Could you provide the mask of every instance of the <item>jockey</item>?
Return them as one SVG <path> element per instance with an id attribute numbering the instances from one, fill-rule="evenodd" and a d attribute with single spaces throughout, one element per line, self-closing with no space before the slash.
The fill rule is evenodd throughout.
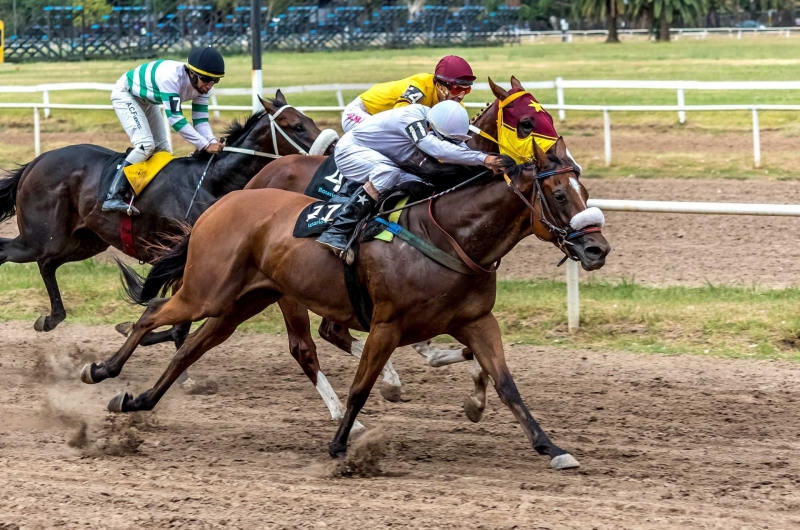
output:
<path id="1" fill-rule="evenodd" d="M 336 146 L 334 154 L 337 166 L 343 176 L 352 181 L 363 184 L 342 207 L 330 227 L 318 238 L 318 242 L 330 247 L 339 254 L 345 250 L 350 236 L 357 225 L 373 208 L 379 197 L 402 183 L 414 180 L 419 181 L 418 177 L 403 170 L 398 166 L 415 160 L 421 152 L 442 162 L 475 166 L 483 165 L 493 170 L 504 169 L 504 160 L 498 155 L 493 155 L 469 149 L 463 142 L 469 138 L 469 119 L 466 111 L 457 101 L 442 101 L 431 108 L 418 104 L 412 104 L 371 116 L 342 137 Z"/>
<path id="2" fill-rule="evenodd" d="M 224 75 L 224 60 L 220 53 L 211 47 L 192 50 L 186 63 L 169 60 L 159 60 L 141 65 L 123 75 L 118 81 L 111 95 L 112 104 L 117 115 L 134 148 L 126 157 L 115 176 L 105 201 L 102 206 L 102 211 L 116 211 L 136 215 L 140 212 L 123 201 L 127 182 L 123 172 L 124 167 L 147 160 L 154 152 L 161 151 L 171 152 L 161 113 L 161 105 L 165 111 L 170 126 L 198 149 L 213 154 L 221 152 L 222 146 L 215 137 L 209 124 L 208 105 L 208 94 L 213 87 Z M 183 116 L 181 105 L 184 101 L 192 101 L 192 125 Z"/>
<path id="3" fill-rule="evenodd" d="M 434 74 L 419 74 L 397 81 L 378 84 L 363 93 L 345 107 L 342 117 L 342 128 L 345 133 L 368 117 L 391 109 L 414 104 L 420 104 L 431 107 L 442 101 L 450 100 L 461 103 L 465 96 L 470 93 L 475 77 L 470 66 L 463 58 L 451 55 L 443 57 L 436 66 Z"/>

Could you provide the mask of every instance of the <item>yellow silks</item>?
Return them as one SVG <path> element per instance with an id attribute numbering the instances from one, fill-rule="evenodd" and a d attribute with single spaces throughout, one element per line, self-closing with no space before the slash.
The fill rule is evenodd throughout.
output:
<path id="1" fill-rule="evenodd" d="M 499 146 L 500 153 L 511 157 L 518 163 L 530 162 L 533 158 L 533 140 L 535 139 L 540 148 L 545 152 L 556 143 L 556 139 L 541 136 L 533 134 L 521 139 L 518 137 L 516 129 L 504 123 L 503 116 L 503 109 L 517 99 L 529 93 L 521 90 L 498 103 L 497 125 L 498 137 L 496 141 Z M 534 101 L 530 105 L 538 112 L 542 111 L 541 105 Z"/>
<path id="2" fill-rule="evenodd" d="M 144 189 L 163 168 L 165 166 L 175 158 L 171 153 L 164 151 L 159 151 L 154 154 L 146 161 L 128 166 L 124 168 L 124 172 L 134 192 L 138 197 Z"/>

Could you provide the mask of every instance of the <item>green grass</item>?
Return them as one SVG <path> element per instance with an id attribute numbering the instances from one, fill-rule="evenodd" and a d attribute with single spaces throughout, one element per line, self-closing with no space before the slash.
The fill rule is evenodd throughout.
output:
<path id="1" fill-rule="evenodd" d="M 611 45 L 595 42 L 558 43 L 486 48 L 446 49 L 374 50 L 355 52 L 299 53 L 264 53 L 264 84 L 268 86 L 332 83 L 364 83 L 391 80 L 422 71 L 431 71 L 442 54 L 457 53 L 468 58 L 480 80 L 489 76 L 506 84 L 512 74 L 522 80 L 585 79 L 715 80 L 796 80 L 800 57 L 800 39 L 762 36 L 737 39 L 718 38 L 700 41 L 686 39 L 667 44 L 642 41 Z M 673 138 L 702 133 L 717 137 L 749 140 L 751 121 L 750 113 L 689 113 L 689 126 L 679 127 L 675 113 L 614 113 L 612 118 L 615 164 L 610 170 L 602 167 L 602 142 L 583 148 L 584 140 L 602 138 L 602 120 L 597 113 L 571 113 L 559 127 L 576 153 L 587 159 L 587 170 L 598 176 L 628 176 L 649 163 L 652 176 L 756 178 L 797 178 L 781 168 L 796 167 L 793 139 L 800 134 L 796 112 L 762 112 L 761 123 L 765 135 L 762 140 L 766 173 L 752 171 L 748 151 L 739 147 L 707 154 L 713 159 L 707 164 L 689 160 L 687 165 L 673 160 L 685 158 L 685 150 L 671 148 Z M 51 118 L 42 122 L 44 150 L 79 142 L 98 142 L 116 149 L 124 149 L 128 142 L 111 111 L 54 111 Z M 95 81 L 113 83 L 137 61 L 91 61 L 87 62 L 10 64 L 0 65 L 0 85 L 32 85 L 45 82 Z M 1 109 L 0 114 L 0 167 L 10 167 L 12 162 L 24 162 L 32 157 L 32 111 Z M 567 90 L 566 102 L 578 104 L 676 104 L 676 93 L 666 90 Z M 686 93 L 687 104 L 742 104 L 755 103 L 800 104 L 800 91 L 707 91 Z M 250 65 L 248 56 L 228 57 L 227 75 L 220 87 L 245 87 L 250 85 Z M 52 103 L 108 103 L 108 95 L 95 92 L 63 92 L 50 94 Z M 287 96 L 292 104 L 336 104 L 334 93 L 306 93 Z M 664 140 L 657 146 L 629 146 L 629 137 L 657 128 Z M 33 101 L 36 94 L 10 95 L 0 93 L 0 101 Z M 338 127 L 338 117 L 329 113 L 312 116 L 326 125 Z M 555 103 L 555 90 L 535 91 L 538 98 L 545 103 Z M 224 124 L 241 113 L 225 113 L 213 125 L 220 132 Z M 221 104 L 248 104 L 248 98 L 222 97 Z M 477 91 L 469 96 L 470 101 L 489 101 L 490 93 Z M 177 154 L 185 154 L 189 149 L 185 142 L 176 141 Z M 783 142 L 774 148 L 769 134 Z M 344 95 L 347 101 L 358 94 L 352 91 Z"/>
<path id="2" fill-rule="evenodd" d="M 562 282 L 543 281 L 503 281 L 499 283 L 499 293 L 495 312 L 502 325 L 505 342 L 585 348 L 611 349 L 645 353 L 676 354 L 682 353 L 731 357 L 800 360 L 800 317 L 796 310 L 800 301 L 800 289 L 793 288 L 778 290 L 718 286 L 653 288 L 630 282 L 586 282 L 581 285 L 582 329 L 576 334 L 567 333 L 565 286 Z M 68 314 L 68 322 L 109 325 L 138 318 L 142 309 L 123 302 L 116 267 L 90 261 L 63 266 L 58 273 Z M 50 306 L 36 266 L 8 264 L 0 268 L 0 320 L 26 320 L 32 322 Z M 283 331 L 283 321 L 277 309 L 273 307 L 243 325 L 245 331 L 278 333 Z"/>

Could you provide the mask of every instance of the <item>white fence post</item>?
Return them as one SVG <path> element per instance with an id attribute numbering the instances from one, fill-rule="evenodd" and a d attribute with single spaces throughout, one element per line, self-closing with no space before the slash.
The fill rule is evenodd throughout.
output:
<path id="1" fill-rule="evenodd" d="M 212 105 L 217 106 L 218 102 L 216 94 L 211 93 L 213 94 L 210 97 L 210 101 Z M 220 111 L 218 110 L 214 110 L 213 114 L 215 118 L 220 118 Z"/>
<path id="2" fill-rule="evenodd" d="M 612 157 L 611 140 L 610 121 L 610 117 L 608 109 L 603 109 L 604 133 L 605 164 L 605 165 L 610 166 Z"/>
<path id="3" fill-rule="evenodd" d="M 679 88 L 677 91 L 677 103 L 679 107 L 685 107 L 685 94 L 683 88 Z M 681 110 L 678 112 L 679 120 L 680 125 L 685 123 L 686 115 L 685 111 Z"/>
<path id="4" fill-rule="evenodd" d="M 165 134 L 169 147 L 171 153 L 173 149 L 172 138 L 172 128 L 169 123 L 169 121 L 166 115 L 166 111 L 162 109 L 163 121 L 164 126 L 165 130 Z"/>
<path id="5" fill-rule="evenodd" d="M 558 77 L 555 82 L 557 91 L 557 104 L 561 106 L 565 105 L 564 100 L 564 96 L 563 79 L 560 77 Z M 559 111 L 559 120 L 563 122 L 566 116 L 565 114 L 565 110 L 561 109 Z"/>
<path id="6" fill-rule="evenodd" d="M 337 102 L 340 107 L 341 107 L 345 106 L 343 98 L 342 90 L 338 89 L 336 92 Z"/>
<path id="7" fill-rule="evenodd" d="M 39 156 L 41 153 L 41 145 L 40 116 L 38 107 L 33 108 L 34 118 L 34 142 L 35 156 Z"/>
<path id="8" fill-rule="evenodd" d="M 43 104 L 45 105 L 44 110 L 44 116 L 46 119 L 49 118 L 50 114 L 50 108 L 46 105 L 49 105 L 50 102 L 49 97 L 49 91 L 45 90 L 44 92 L 43 90 Z"/>
<path id="9" fill-rule="evenodd" d="M 761 164 L 760 131 L 759 124 L 759 120 L 758 111 L 756 108 L 752 108 L 753 132 L 753 145 L 754 167 L 759 168 Z"/>
<path id="10" fill-rule="evenodd" d="M 567 286 L 568 320 L 568 330 L 571 332 L 577 331 L 580 326 L 580 308 L 579 285 L 579 262 L 568 259 L 566 264 Z"/>

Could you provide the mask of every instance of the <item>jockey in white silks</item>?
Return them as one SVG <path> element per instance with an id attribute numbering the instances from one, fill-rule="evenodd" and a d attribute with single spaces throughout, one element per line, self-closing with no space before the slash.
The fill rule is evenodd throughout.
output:
<path id="1" fill-rule="evenodd" d="M 331 226 L 319 237 L 318 242 L 330 247 L 339 255 L 345 250 L 350 236 L 359 222 L 366 217 L 376 204 L 379 196 L 408 181 L 419 180 L 417 176 L 402 170 L 399 166 L 418 157 L 420 151 L 442 162 L 475 166 L 483 165 L 493 170 L 503 169 L 503 159 L 497 155 L 488 154 L 468 148 L 463 142 L 469 138 L 469 119 L 466 111 L 457 101 L 443 101 L 430 108 L 418 103 L 385 111 L 369 117 L 342 136 L 336 147 L 334 155 L 338 169 L 347 179 L 363 184 L 341 209 Z"/>

